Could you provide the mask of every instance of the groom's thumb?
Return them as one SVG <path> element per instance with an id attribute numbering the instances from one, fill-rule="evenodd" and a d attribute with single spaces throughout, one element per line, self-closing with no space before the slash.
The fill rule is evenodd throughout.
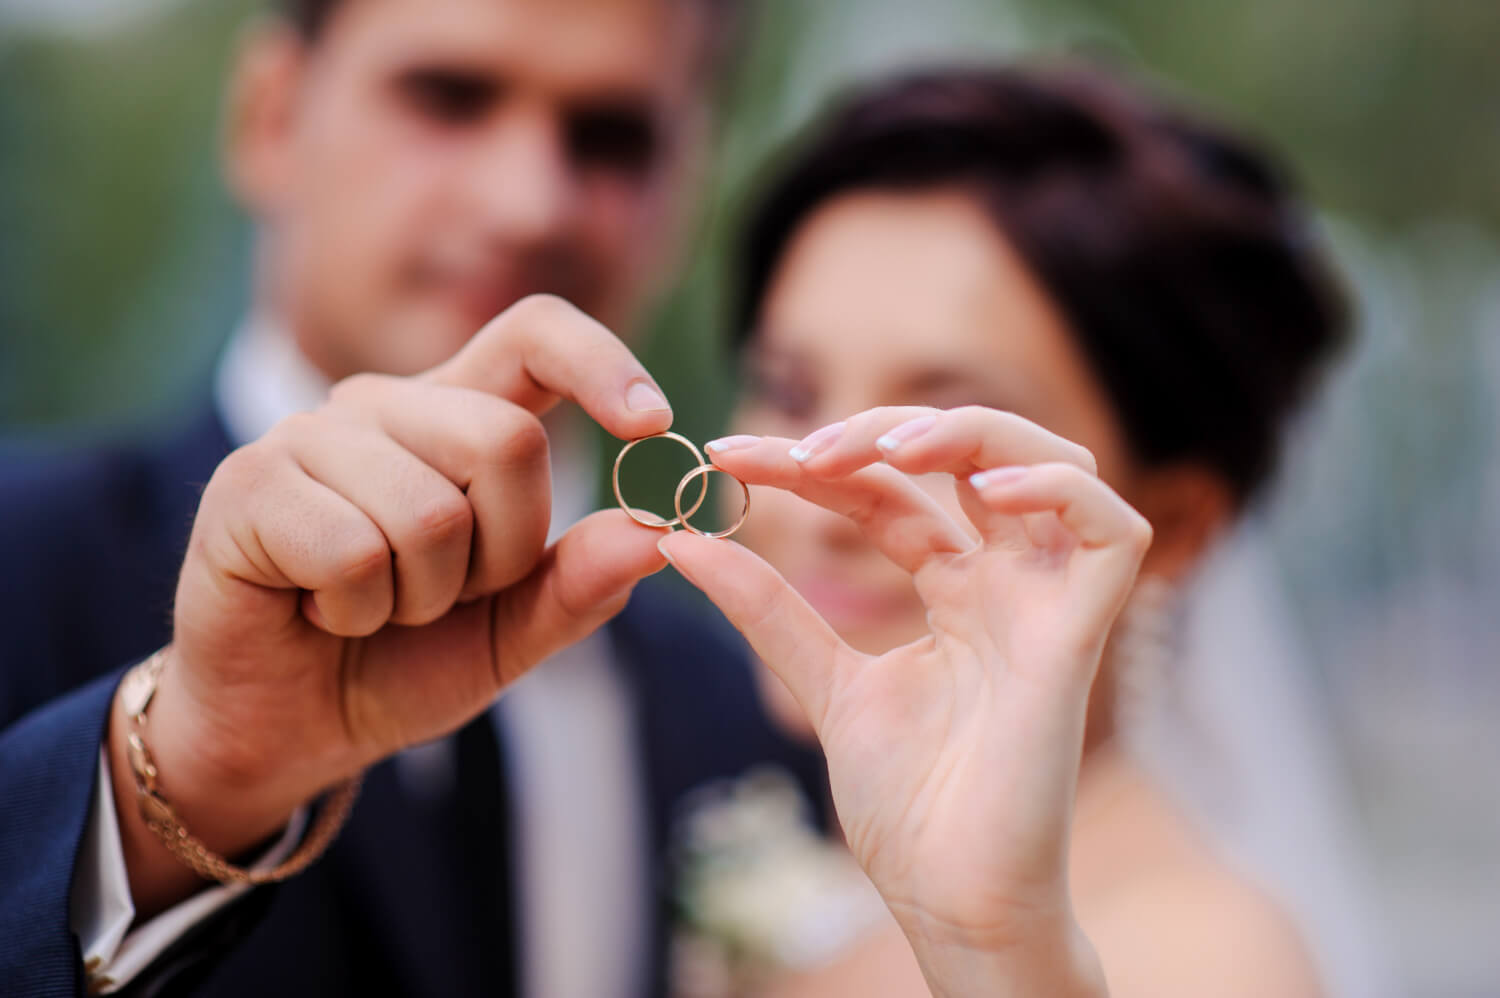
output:
<path id="1" fill-rule="evenodd" d="M 506 685 L 555 651 L 581 640 L 619 612 L 627 602 L 636 582 L 664 567 L 666 561 L 655 545 L 662 532 L 635 524 L 622 510 L 611 510 L 594 513 L 571 528 L 547 551 L 527 579 L 497 596 L 494 612 L 494 654 L 499 683 Z"/>

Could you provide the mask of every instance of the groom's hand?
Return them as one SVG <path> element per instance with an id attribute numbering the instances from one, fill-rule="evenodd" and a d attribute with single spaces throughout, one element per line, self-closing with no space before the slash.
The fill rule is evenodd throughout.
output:
<path id="1" fill-rule="evenodd" d="M 559 299 L 525 299 L 493 321 L 449 362 L 415 379 L 362 375 L 338 384 L 324 407 L 289 419 L 223 461 L 204 492 L 179 583 L 172 643 L 146 730 L 163 789 L 185 826 L 219 854 L 234 855 L 273 833 L 299 804 L 385 755 L 452 730 L 483 709 L 503 686 L 553 651 L 586 635 L 620 609 L 635 581 L 663 566 L 653 532 L 616 511 L 590 516 L 549 549 L 550 477 L 547 437 L 537 416 L 561 398 L 572 399 L 616 437 L 631 438 L 665 430 L 673 415 L 650 376 L 615 335 Z M 117 705 L 110 732 L 113 772 L 133 893 L 139 910 L 154 911 L 193 890 L 194 881 L 139 821 L 125 749 L 127 721 Z"/>

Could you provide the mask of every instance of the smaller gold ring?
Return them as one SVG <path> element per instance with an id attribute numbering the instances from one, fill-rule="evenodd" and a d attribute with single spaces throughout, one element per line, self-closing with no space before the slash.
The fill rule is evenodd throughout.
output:
<path id="1" fill-rule="evenodd" d="M 750 493 L 747 485 L 724 470 L 710 464 L 701 464 L 685 474 L 677 487 L 674 497 L 674 508 L 683 527 L 693 533 L 709 538 L 725 538 L 736 532 L 744 523 L 748 517 L 750 502 Z M 738 520 L 731 526 L 724 530 L 709 532 L 696 527 L 691 524 L 689 517 L 695 513 L 702 502 L 702 495 L 691 511 L 684 512 L 682 506 L 683 494 L 689 483 L 696 477 L 705 476 L 711 472 L 718 472 L 726 475 L 740 485 L 744 494 L 744 507 Z M 704 492 L 708 491 L 705 484 Z"/>
<path id="2" fill-rule="evenodd" d="M 700 468 L 705 465 L 705 459 L 696 445 L 681 435 L 671 431 L 666 431 L 630 441 L 623 447 L 615 459 L 612 476 L 613 490 L 619 506 L 636 522 L 649 527 L 672 527 L 685 522 L 685 516 L 691 516 L 699 510 L 707 497 L 708 491 L 706 482 L 697 500 L 684 516 L 681 506 L 681 488 L 674 503 L 678 517 L 669 521 L 649 520 L 640 515 L 627 504 L 623 496 L 620 481 L 620 470 L 626 454 L 636 445 L 650 439 L 669 438 L 689 449 L 696 459 Z"/>

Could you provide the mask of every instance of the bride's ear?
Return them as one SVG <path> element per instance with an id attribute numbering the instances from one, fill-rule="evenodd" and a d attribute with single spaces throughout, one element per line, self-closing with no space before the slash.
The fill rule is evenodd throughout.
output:
<path id="1" fill-rule="evenodd" d="M 1153 526 L 1154 540 L 1141 568 L 1141 575 L 1155 575 L 1175 582 L 1192 570 L 1195 563 L 1237 514 L 1237 504 L 1232 489 L 1222 475 L 1200 464 L 1184 462 L 1145 470 L 1134 476 L 1128 500 Z"/>

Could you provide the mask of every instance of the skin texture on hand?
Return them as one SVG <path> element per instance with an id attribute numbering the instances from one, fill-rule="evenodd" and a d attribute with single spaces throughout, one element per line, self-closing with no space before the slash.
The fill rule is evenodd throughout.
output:
<path id="1" fill-rule="evenodd" d="M 930 986 L 938 994 L 1102 994 L 1097 961 L 1074 921 L 1066 883 L 1067 847 L 1090 689 L 1109 629 L 1127 596 L 1151 537 L 1150 525 L 1097 478 L 1088 452 L 1010 414 L 975 407 L 948 411 L 888 408 L 869 411 L 803 440 L 737 438 L 738 446 L 709 448 L 716 465 L 752 485 L 779 487 L 853 519 L 868 539 L 911 575 L 928 610 L 930 634 L 880 656 L 857 653 L 765 562 L 739 546 L 676 533 L 661 542 L 672 562 L 725 612 L 802 705 L 827 755 L 834 802 L 848 843 L 910 940 Z M 906 475 L 952 474 L 967 524 L 960 525 Z"/>
<path id="2" fill-rule="evenodd" d="M 452 731 L 484 709 L 502 688 L 550 653 L 585 636 L 622 608 L 635 581 L 665 565 L 655 545 L 660 533 L 637 525 L 617 509 L 588 516 L 547 549 L 550 491 L 547 440 L 537 417 L 560 398 L 572 399 L 609 431 L 627 439 L 666 429 L 672 412 L 649 376 L 616 336 L 557 298 L 527 298 L 497 318 L 451 361 L 415 379 L 362 375 L 339 384 L 319 411 L 291 418 L 224 460 L 204 492 L 178 587 L 173 641 L 146 728 L 165 794 L 189 829 L 220 855 L 241 854 L 274 832 L 298 805 L 402 747 Z M 128 728 L 117 707 L 109 738 L 132 895 L 143 918 L 199 887 L 141 824 L 123 748 Z"/>

